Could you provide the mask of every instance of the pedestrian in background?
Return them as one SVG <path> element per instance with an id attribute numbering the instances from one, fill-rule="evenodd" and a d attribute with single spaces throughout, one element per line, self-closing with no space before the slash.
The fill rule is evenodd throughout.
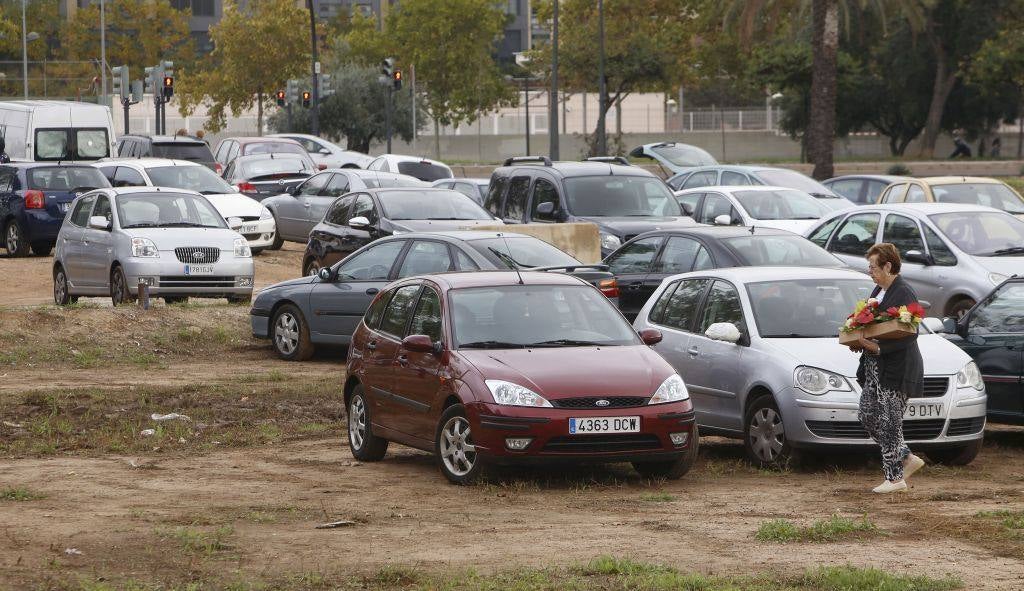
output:
<path id="1" fill-rule="evenodd" d="M 3 136 L 0 136 L 0 163 L 8 163 L 12 161 L 9 156 L 6 152 L 6 148 L 5 139 Z"/>
<path id="2" fill-rule="evenodd" d="M 962 132 L 958 131 L 953 138 L 955 148 L 949 158 L 954 159 L 958 157 L 971 158 L 972 154 L 970 147 L 964 139 Z"/>
<path id="3" fill-rule="evenodd" d="M 872 490 L 876 493 L 889 493 L 907 490 L 906 478 L 924 466 L 924 461 L 912 453 L 904 441 L 902 424 L 908 398 L 923 396 L 923 361 L 915 333 L 902 338 L 877 341 L 861 337 L 858 343 L 850 345 L 851 350 L 862 353 L 856 377 L 862 389 L 859 410 L 859 419 L 870 436 L 880 446 L 885 481 Z M 918 302 L 915 290 L 900 276 L 901 260 L 897 248 L 892 243 L 879 243 L 870 248 L 867 254 L 869 273 L 876 286 L 869 297 L 878 299 L 881 311 Z"/>

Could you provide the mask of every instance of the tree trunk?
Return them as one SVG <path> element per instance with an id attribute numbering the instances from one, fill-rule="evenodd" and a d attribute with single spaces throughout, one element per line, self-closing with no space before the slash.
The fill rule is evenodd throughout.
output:
<path id="1" fill-rule="evenodd" d="M 1019 127 L 1018 132 L 1018 141 L 1017 158 L 1020 159 L 1024 153 L 1024 100 L 1022 102 L 1018 112 L 1018 123 Z"/>
<path id="2" fill-rule="evenodd" d="M 958 78 L 958 73 L 955 63 L 951 71 L 941 42 L 934 30 L 933 24 L 929 21 L 928 28 L 928 36 L 936 62 L 935 76 L 933 84 L 933 92 L 923 133 L 920 151 L 920 156 L 927 158 L 934 157 L 935 147 L 940 130 L 942 117 L 946 102 Z"/>
<path id="3" fill-rule="evenodd" d="M 263 136 L 263 93 L 258 91 L 257 96 L 257 136 Z"/>
<path id="4" fill-rule="evenodd" d="M 807 145 L 809 158 L 814 164 L 813 177 L 820 180 L 832 177 L 834 170 L 833 166 L 836 111 L 838 35 L 838 0 L 814 0 L 812 6 L 813 32 L 813 53 L 810 114 L 807 133 L 808 137 Z"/>
<path id="5" fill-rule="evenodd" d="M 439 120 L 435 117 L 433 119 L 434 126 L 435 146 L 435 160 L 441 160 L 440 140 L 439 125 Z"/>

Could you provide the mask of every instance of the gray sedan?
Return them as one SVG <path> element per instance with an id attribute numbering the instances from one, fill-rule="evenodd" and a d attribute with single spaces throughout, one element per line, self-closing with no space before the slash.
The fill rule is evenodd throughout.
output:
<path id="1" fill-rule="evenodd" d="M 667 278 L 643 308 L 633 326 L 638 330 L 653 328 L 663 332 L 663 340 L 654 346 L 676 369 L 687 383 L 701 432 L 742 438 L 749 458 L 761 466 L 784 465 L 798 456 L 800 449 L 831 446 L 854 447 L 872 445 L 858 419 L 859 388 L 855 376 L 859 357 L 838 343 L 837 332 L 858 300 L 867 298 L 874 284 L 860 272 L 835 269 L 782 267 L 743 267 L 688 273 Z M 904 436 L 914 450 L 925 450 L 933 461 L 963 464 L 970 462 L 981 448 L 987 399 L 980 372 L 968 355 L 938 335 L 921 335 L 918 340 L 925 362 L 924 397 L 910 400 L 904 418 Z"/>
<path id="2" fill-rule="evenodd" d="M 251 298 L 254 270 L 251 250 L 245 238 L 227 226 L 223 218 L 204 196 L 196 192 L 148 187 L 97 189 L 78 197 L 72 204 L 58 235 L 53 267 L 54 299 L 59 306 L 73 303 L 80 296 L 110 296 L 114 305 L 128 303 L 137 297 L 140 285 L 146 284 L 151 295 L 161 296 L 169 303 L 193 297 L 224 297 L 233 302 L 248 302 Z"/>

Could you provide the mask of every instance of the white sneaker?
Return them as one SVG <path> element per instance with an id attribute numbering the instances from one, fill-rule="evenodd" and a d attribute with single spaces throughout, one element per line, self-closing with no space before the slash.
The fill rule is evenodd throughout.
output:
<path id="1" fill-rule="evenodd" d="M 912 453 L 903 461 L 904 471 L 904 480 L 909 478 L 921 468 L 925 466 L 924 460 Z"/>
<path id="2" fill-rule="evenodd" d="M 894 482 L 886 481 L 873 489 L 873 493 L 885 494 L 895 492 L 899 492 L 907 490 L 907 483 L 903 480 Z"/>

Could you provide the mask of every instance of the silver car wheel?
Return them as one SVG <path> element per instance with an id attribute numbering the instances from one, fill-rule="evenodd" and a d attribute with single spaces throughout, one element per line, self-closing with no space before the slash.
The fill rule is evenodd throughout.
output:
<path id="1" fill-rule="evenodd" d="M 275 344 L 280 352 L 285 355 L 289 355 L 293 353 L 298 346 L 299 336 L 298 320 L 291 314 L 287 312 L 283 312 L 278 316 L 274 332 Z"/>
<path id="2" fill-rule="evenodd" d="M 57 271 L 54 282 L 54 297 L 57 305 L 63 305 L 66 300 L 67 290 L 66 277 L 63 269 Z"/>
<path id="3" fill-rule="evenodd" d="M 759 459 L 765 462 L 772 462 L 776 460 L 783 450 L 785 439 L 785 433 L 781 417 L 773 408 L 761 408 L 753 415 L 749 429 L 749 435 L 751 447 Z"/>
<path id="4" fill-rule="evenodd" d="M 362 396 L 354 396 L 350 404 L 348 425 L 349 431 L 350 444 L 353 449 L 358 450 L 362 448 L 366 434 L 366 415 L 364 403 Z"/>
<path id="5" fill-rule="evenodd" d="M 7 227 L 6 246 L 8 253 L 13 254 L 20 248 L 20 233 L 17 224 L 12 221 Z"/>
<path id="6" fill-rule="evenodd" d="M 471 471 L 476 461 L 476 451 L 471 439 L 470 427 L 466 418 L 459 416 L 454 416 L 442 427 L 440 446 L 442 460 L 447 470 L 457 476 L 463 476 Z"/>

